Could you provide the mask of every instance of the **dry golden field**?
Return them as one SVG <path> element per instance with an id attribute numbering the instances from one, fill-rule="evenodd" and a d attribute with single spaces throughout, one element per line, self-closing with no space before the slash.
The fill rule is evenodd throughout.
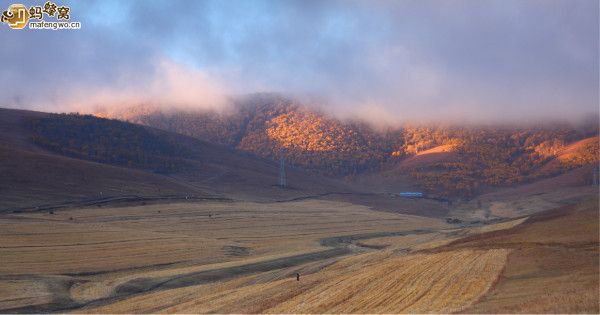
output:
<path id="1" fill-rule="evenodd" d="M 230 202 L 199 202 L 120 207 L 83 208 L 44 213 L 1 214 L 0 219 L 0 254 L 3 259 L 0 271 L 0 309 L 4 312 L 145 313 L 356 313 L 493 312 L 598 312 L 598 199 L 489 225 L 462 226 L 445 224 L 445 220 L 377 211 L 353 204 L 320 200 L 274 203 Z M 296 282 L 296 272 L 302 275 Z"/>
<path id="2" fill-rule="evenodd" d="M 512 250 L 503 273 L 495 287 L 478 303 L 466 311 L 478 313 L 594 313 L 600 312 L 599 283 L 599 243 L 598 198 L 573 206 L 568 206 L 533 215 L 523 224 L 504 233 L 490 233 L 481 237 L 466 238 L 451 245 L 451 249 L 480 248 L 507 248 Z"/>
<path id="3" fill-rule="evenodd" d="M 299 282 L 293 277 L 283 275 L 268 277 L 258 275 L 230 281 L 223 284 L 201 286 L 170 290 L 122 301 L 116 304 L 88 310 L 92 312 L 131 312 L 200 313 L 348 313 L 451 312 L 461 310 L 475 301 L 485 293 L 500 272 L 507 256 L 507 250 L 473 251 L 466 250 L 449 253 L 396 256 L 392 254 L 370 253 L 344 259 L 319 271 L 302 277 Z M 166 303 L 160 308 L 152 301 Z M 462 285 L 456 286 L 455 280 L 460 278 Z"/>
<path id="4" fill-rule="evenodd" d="M 284 203 L 208 202 L 196 203 L 162 204 L 117 208 L 97 207 L 38 213 L 0 214 L 0 255 L 3 259 L 0 269 L 0 288 L 7 293 L 0 295 L 0 308 L 5 310 L 49 303 L 48 310 L 77 306 L 96 300 L 114 296 L 117 286 L 141 279 L 155 279 L 160 282 L 179 276 L 258 263 L 257 269 L 271 269 L 259 263 L 272 261 L 286 266 L 286 260 L 292 256 L 291 265 L 345 255 L 354 251 L 345 247 L 335 248 L 321 245 L 319 240 L 337 236 L 407 231 L 415 228 L 440 229 L 447 225 L 440 220 L 414 216 L 372 211 L 365 207 L 330 201 L 300 201 Z"/>

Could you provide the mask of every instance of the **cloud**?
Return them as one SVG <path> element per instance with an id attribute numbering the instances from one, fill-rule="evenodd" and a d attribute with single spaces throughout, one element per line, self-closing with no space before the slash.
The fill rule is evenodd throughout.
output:
<path id="1" fill-rule="evenodd" d="M 165 109 L 195 109 L 222 110 L 229 104 L 228 97 L 231 93 L 223 84 L 212 78 L 207 73 L 184 66 L 167 59 L 164 59 L 156 62 L 156 67 L 149 78 L 136 78 L 129 75 L 124 75 L 116 79 L 116 84 L 106 87 L 94 87 L 86 86 L 78 88 L 64 100 L 65 107 L 84 112 L 89 110 L 104 109 L 124 108 L 134 105 L 142 105 L 158 107 Z"/>
<path id="2" fill-rule="evenodd" d="M 598 1 L 570 0 L 489 1 L 465 0 L 448 2 L 408 1 L 193 1 L 71 2 L 72 16 L 83 23 L 82 31 L 0 31 L 0 40 L 8 45 L 0 51 L 0 56 L 5 62 L 0 72 L 1 96 L 6 106 L 54 110 L 74 101 L 82 106 L 104 103 L 121 104 L 152 100 L 165 106 L 218 107 L 224 103 L 224 95 L 259 92 L 279 92 L 305 100 L 318 100 L 325 109 L 342 116 L 370 117 L 375 121 L 436 120 L 507 121 L 564 118 L 576 119 L 589 113 L 598 114 Z"/>

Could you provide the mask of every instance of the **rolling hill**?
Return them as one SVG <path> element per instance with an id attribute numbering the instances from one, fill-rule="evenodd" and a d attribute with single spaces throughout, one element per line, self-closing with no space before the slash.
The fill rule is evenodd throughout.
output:
<path id="1" fill-rule="evenodd" d="M 479 136 L 418 149 L 411 155 L 382 163 L 380 169 L 359 171 L 349 183 L 320 175 L 319 168 L 288 167 L 288 188 L 278 187 L 279 164 L 265 157 L 169 131 L 122 121 L 77 114 L 57 114 L 0 109 L 0 225 L 2 232 L 0 254 L 7 263 L 0 264 L 0 310 L 9 313 L 87 312 L 98 313 L 170 312 L 175 313 L 279 313 L 520 312 L 597 312 L 598 271 L 598 187 L 589 184 L 596 141 L 593 137 L 565 143 L 559 149 L 533 146 L 549 154 L 528 175 L 551 163 L 562 163 L 557 174 L 534 176 L 528 181 L 481 188 L 475 197 L 450 203 L 430 198 L 416 199 L 399 197 L 396 189 L 420 189 L 425 182 L 414 180 L 420 174 L 458 175 L 452 172 L 472 169 L 468 178 L 484 182 L 486 171 L 512 167 L 528 161 L 510 140 L 487 130 Z M 517 155 L 509 159 L 504 155 L 507 148 Z M 464 162 L 464 168 L 444 168 Z"/>
<path id="2" fill-rule="evenodd" d="M 406 125 L 381 130 L 363 122 L 341 120 L 315 109 L 277 95 L 257 94 L 238 99 L 229 110 L 220 113 L 197 110 L 166 110 L 145 106 L 135 106 L 99 112 L 97 115 L 125 120 L 186 135 L 274 160 L 283 155 L 289 163 L 315 173 L 341 178 L 361 184 L 365 182 L 364 178 L 384 178 L 385 184 L 395 190 L 412 187 L 442 198 L 471 198 L 499 187 L 508 187 L 562 174 L 573 169 L 598 162 L 598 127 L 596 123 L 577 125 L 559 123 L 525 126 L 491 125 L 471 126 L 455 126 Z M 574 150 L 582 145 L 583 149 Z"/>
<path id="3" fill-rule="evenodd" d="M 79 205 L 95 205 L 99 203 L 127 201 L 142 202 L 192 198 L 220 198 L 270 201 L 315 198 L 353 202 L 383 210 L 444 217 L 450 209 L 443 199 L 472 201 L 477 196 L 512 187 L 532 185 L 557 176 L 571 174 L 570 188 L 589 185 L 592 174 L 590 165 L 597 156 L 597 138 L 589 137 L 547 151 L 554 154 L 544 156 L 535 152 L 545 148 L 550 136 L 567 139 L 580 137 L 583 131 L 569 130 L 522 131 L 466 130 L 468 137 L 456 139 L 460 132 L 452 129 L 401 129 L 402 137 L 397 144 L 408 150 L 415 143 L 430 143 L 431 147 L 412 153 L 391 154 L 372 168 L 353 171 L 340 180 L 340 175 L 331 177 L 321 167 L 337 157 L 339 146 L 327 149 L 312 166 L 303 163 L 307 153 L 290 144 L 286 151 L 288 188 L 279 188 L 279 164 L 275 155 L 265 154 L 261 156 L 260 150 L 244 150 L 157 128 L 90 116 L 71 114 L 58 114 L 2 109 L 0 144 L 1 171 L 5 175 L 0 182 L 3 210 L 14 210 L 35 208 L 44 209 L 75 203 Z M 248 132 L 236 132 L 238 144 L 249 143 L 248 134 L 269 134 L 263 130 L 267 109 L 309 111 L 305 108 L 268 104 L 263 107 L 246 104 L 244 108 L 254 111 L 251 119 L 243 115 Z M 363 133 L 356 131 L 351 135 L 337 133 L 340 142 L 366 133 L 379 141 L 369 142 L 372 148 L 379 148 L 377 143 L 391 147 L 395 140 L 363 125 Z M 172 119 L 168 124 L 183 129 L 189 124 L 177 125 L 177 112 L 168 114 L 147 109 L 139 120 L 152 118 L 162 122 Z M 394 197 L 400 190 L 423 190 L 433 198 L 419 201 Z M 229 116 L 197 112 L 198 117 L 204 117 L 208 125 L 226 123 Z M 336 165 L 341 167 L 346 162 L 356 163 L 352 151 L 347 149 Z M 194 116 L 187 116 L 190 124 L 204 126 L 203 133 L 211 129 L 196 121 Z M 338 144 L 337 140 L 330 143 L 315 141 L 317 147 Z M 272 141 L 268 143 L 273 151 L 280 142 Z M 540 171 L 554 164 L 552 173 Z M 348 141 L 348 148 L 361 143 Z M 328 127 L 345 126 L 342 121 Z M 219 121 L 210 119 L 209 115 L 217 115 Z M 319 116 L 314 112 L 305 115 Z"/>
<path id="4" fill-rule="evenodd" d="M 20 110 L 0 109 L 0 197 L 2 210 L 18 210 L 22 208 L 46 208 L 71 202 L 87 204 L 100 204 L 105 201 L 120 200 L 208 198 L 237 198 L 247 197 L 253 200 L 294 198 L 334 191 L 342 192 L 350 190 L 339 182 L 291 168 L 287 169 L 289 187 L 285 189 L 278 188 L 279 164 L 268 160 L 182 135 L 123 122 L 73 114 L 52 114 Z"/>

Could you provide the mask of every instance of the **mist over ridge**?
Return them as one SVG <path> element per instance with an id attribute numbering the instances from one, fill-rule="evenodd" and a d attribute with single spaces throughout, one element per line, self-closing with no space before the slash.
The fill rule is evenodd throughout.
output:
<path id="1" fill-rule="evenodd" d="M 446 3 L 427 1 L 368 2 L 364 1 L 294 2 L 261 1 L 224 3 L 216 1 L 199 2 L 177 1 L 172 5 L 185 8 L 176 20 L 166 17 L 162 5 L 154 2 L 69 2 L 73 14 L 85 24 L 81 30 L 70 32 L 1 31 L 0 40 L 9 44 L 0 54 L 7 61 L 0 75 L 2 106 L 43 110 L 91 112 L 100 107 L 127 107 L 146 104 L 163 108 L 223 110 L 235 96 L 260 92 L 279 93 L 304 104 L 311 104 L 342 118 L 359 118 L 385 125 L 401 122 L 516 123 L 562 120 L 577 121 L 583 117 L 598 116 L 598 2 L 580 1 L 492 1 L 484 5 L 469 0 Z M 30 42 L 44 49 L 30 49 Z"/>

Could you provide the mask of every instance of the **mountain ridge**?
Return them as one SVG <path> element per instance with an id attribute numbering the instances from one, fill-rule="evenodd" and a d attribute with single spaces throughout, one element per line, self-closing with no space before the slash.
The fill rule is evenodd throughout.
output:
<path id="1" fill-rule="evenodd" d="M 134 106 L 110 113 L 100 113 L 110 117 L 180 133 L 210 142 L 222 144 L 238 150 L 249 152 L 268 159 L 277 160 L 283 154 L 288 163 L 315 173 L 352 180 L 368 174 L 375 174 L 404 165 L 403 172 L 423 190 L 429 193 L 447 197 L 455 195 L 470 197 L 483 192 L 486 187 L 500 187 L 529 182 L 563 173 L 571 169 L 598 162 L 598 124 L 575 125 L 553 124 L 529 126 L 507 126 L 503 125 L 459 126 L 406 125 L 380 130 L 364 122 L 340 120 L 319 110 L 276 95 L 261 95 L 243 99 L 223 113 L 189 109 L 164 111 L 159 108 L 139 107 Z M 409 161 L 423 158 L 422 152 L 444 146 L 445 153 L 433 153 L 429 156 L 444 155 L 450 158 L 424 164 L 417 163 L 410 167 Z M 557 154 L 573 143 L 587 139 L 588 148 L 571 154 L 577 158 L 561 161 Z"/>

